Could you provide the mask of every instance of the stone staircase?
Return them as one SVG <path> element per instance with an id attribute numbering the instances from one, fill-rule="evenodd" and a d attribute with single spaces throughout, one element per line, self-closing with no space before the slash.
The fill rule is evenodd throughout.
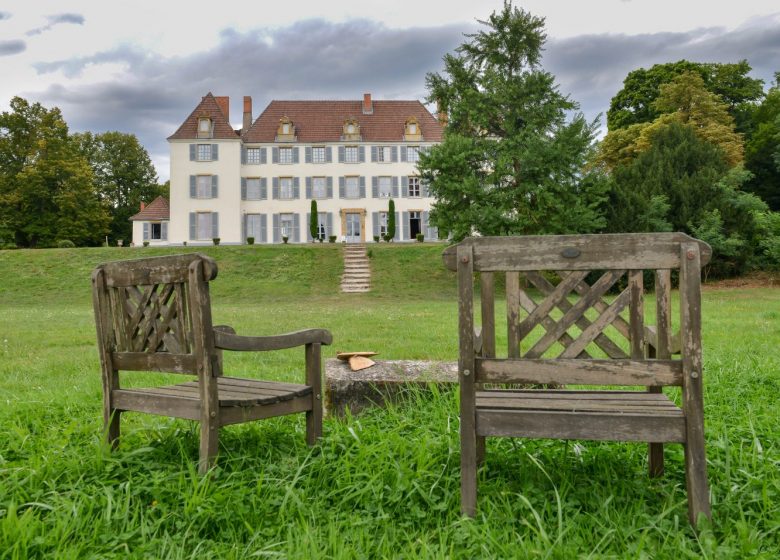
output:
<path id="1" fill-rule="evenodd" d="M 370 286 L 371 274 L 369 262 L 366 252 L 366 248 L 364 244 L 346 244 L 344 247 L 344 272 L 342 276 L 341 291 L 345 293 L 361 293 L 370 291 Z"/>

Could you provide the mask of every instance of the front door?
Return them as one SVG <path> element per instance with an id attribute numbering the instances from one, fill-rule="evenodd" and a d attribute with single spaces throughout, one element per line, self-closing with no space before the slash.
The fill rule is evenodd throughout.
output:
<path id="1" fill-rule="evenodd" d="M 422 233 L 421 216 L 419 211 L 413 211 L 409 213 L 409 221 L 410 239 L 415 241 L 417 234 Z"/>
<path id="2" fill-rule="evenodd" d="M 358 213 L 346 213 L 346 242 L 351 243 L 357 243 L 362 242 L 361 227 L 361 215 Z"/>

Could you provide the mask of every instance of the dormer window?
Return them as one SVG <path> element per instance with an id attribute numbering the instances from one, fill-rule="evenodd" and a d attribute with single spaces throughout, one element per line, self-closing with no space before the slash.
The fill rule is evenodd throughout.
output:
<path id="1" fill-rule="evenodd" d="M 343 125 L 342 138 L 340 138 L 344 141 L 357 141 L 361 140 L 360 130 L 360 126 L 357 120 L 353 118 L 349 118 L 345 120 Z"/>
<path id="2" fill-rule="evenodd" d="M 404 136 L 404 140 L 409 141 L 420 141 L 423 139 L 419 124 L 416 118 L 412 116 L 407 119 L 405 123 Z"/>
<path id="3" fill-rule="evenodd" d="M 279 126 L 277 130 L 276 142 L 292 142 L 296 141 L 296 132 L 294 124 L 287 116 L 283 116 L 280 120 Z"/>
<path id="4" fill-rule="evenodd" d="M 212 129 L 213 131 L 212 120 L 208 117 L 200 117 L 198 120 L 198 138 L 212 138 Z"/>

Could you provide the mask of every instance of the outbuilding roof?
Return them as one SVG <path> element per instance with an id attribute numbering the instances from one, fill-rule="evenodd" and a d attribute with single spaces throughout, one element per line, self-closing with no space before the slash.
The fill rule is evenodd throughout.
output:
<path id="1" fill-rule="evenodd" d="M 164 221 L 170 219 L 170 210 L 169 201 L 162 196 L 159 196 L 148 205 L 142 208 L 140 212 L 129 218 L 130 221 Z"/>

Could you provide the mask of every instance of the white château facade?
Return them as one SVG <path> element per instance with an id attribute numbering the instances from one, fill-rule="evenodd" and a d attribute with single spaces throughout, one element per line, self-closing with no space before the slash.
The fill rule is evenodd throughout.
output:
<path id="1" fill-rule="evenodd" d="M 142 211 L 134 217 L 133 243 L 209 245 L 215 237 L 223 244 L 242 244 L 251 236 L 258 243 L 281 243 L 286 236 L 291 243 L 311 241 L 309 222 L 312 199 L 317 201 L 319 235 L 324 238 L 335 236 L 339 241 L 365 242 L 386 234 L 389 199 L 394 200 L 396 216 L 395 241 L 412 241 L 421 232 L 426 241 L 439 238 L 436 229 L 429 225 L 428 216 L 432 201 L 415 168 L 420 152 L 441 141 L 442 126 L 419 101 L 373 101 L 368 93 L 359 101 L 272 101 L 253 123 L 251 97 L 244 97 L 243 129 L 235 131 L 229 122 L 229 99 L 208 94 L 168 141 L 170 146 L 170 216 L 164 227 L 160 215 Z"/>

